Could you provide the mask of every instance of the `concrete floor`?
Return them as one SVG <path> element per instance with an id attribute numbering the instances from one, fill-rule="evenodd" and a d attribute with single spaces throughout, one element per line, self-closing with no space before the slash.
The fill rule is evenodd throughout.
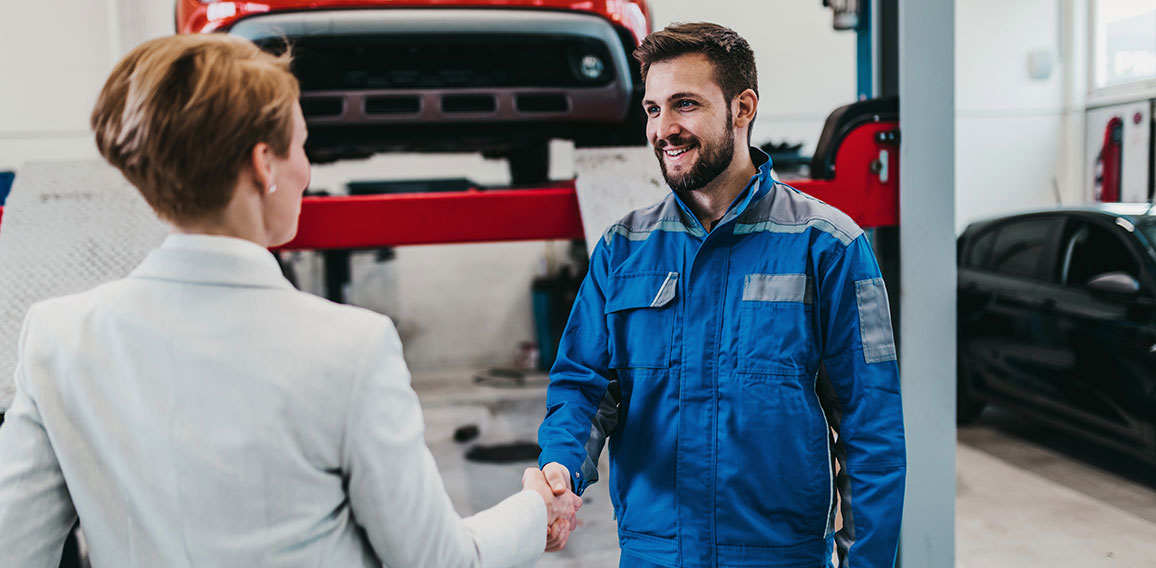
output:
<path id="1" fill-rule="evenodd" d="M 959 430 L 956 548 L 958 568 L 990 568 L 1039 566 L 1080 568 L 1156 566 L 1156 467 L 1112 453 L 997 410 L 989 410 L 976 424 Z M 530 377 L 524 387 L 502 382 L 464 386 L 473 374 L 468 370 L 418 373 L 414 381 L 425 412 L 428 443 L 443 474 L 448 491 L 460 514 L 467 515 L 489 506 L 520 488 L 521 471 L 532 462 L 495 465 L 467 461 L 463 456 L 471 445 L 536 440 L 536 429 L 545 409 L 545 377 Z M 552 568 L 616 567 L 619 549 L 606 484 L 599 482 L 586 492 L 580 517 L 583 522 L 564 551 L 544 555 L 536 566 Z M 465 445 L 452 441 L 456 427 L 477 424 L 481 436 Z"/>
<path id="2" fill-rule="evenodd" d="M 974 424 L 959 430 L 957 481 L 957 565 L 961 568 L 1032 566 L 1087 568 L 1156 566 L 1156 467 L 1129 456 L 1119 454 L 997 409 L 990 409 Z"/>

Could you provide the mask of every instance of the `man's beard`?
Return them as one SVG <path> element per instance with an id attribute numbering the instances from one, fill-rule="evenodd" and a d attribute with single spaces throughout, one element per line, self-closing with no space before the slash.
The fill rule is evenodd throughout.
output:
<path id="1" fill-rule="evenodd" d="M 727 126 L 722 142 L 712 147 L 704 146 L 699 138 L 668 138 L 667 143 L 655 148 L 662 173 L 667 184 L 677 194 L 684 195 L 703 188 L 724 172 L 733 161 L 735 140 L 730 113 L 728 111 Z M 663 147 L 689 145 L 699 148 L 699 159 L 687 172 L 673 175 L 668 171 Z"/>

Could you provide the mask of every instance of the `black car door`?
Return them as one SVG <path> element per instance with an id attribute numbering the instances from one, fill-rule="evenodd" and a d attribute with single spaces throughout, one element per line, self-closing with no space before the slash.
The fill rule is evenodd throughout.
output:
<path id="1" fill-rule="evenodd" d="M 970 387 L 984 398 L 1024 403 L 1037 398 L 1054 398 L 1059 394 L 1048 377 L 1053 371 L 1054 362 L 1041 341 L 1043 330 L 1038 315 L 1040 304 L 1039 290 L 1050 267 L 1049 263 L 1062 219 L 1053 214 L 1018 218 L 982 229 L 964 253 L 959 274 L 959 355 L 968 374 Z"/>
<path id="2" fill-rule="evenodd" d="M 1156 338 L 1156 303 L 1146 271 L 1148 264 L 1128 230 L 1108 218 L 1073 218 L 1067 220 L 1056 258 L 1056 270 L 1052 281 L 1041 289 L 1048 344 L 1065 362 L 1051 379 L 1059 393 L 1058 404 L 1048 406 L 1071 425 L 1114 442 L 1133 447 L 1141 443 L 1147 444 L 1153 417 L 1148 414 L 1153 404 L 1152 386 L 1156 372 L 1156 355 L 1151 351 Z M 1123 294 L 1098 291 L 1087 285 L 1092 280 L 1107 273 L 1125 273 L 1141 284 L 1137 294 Z"/>

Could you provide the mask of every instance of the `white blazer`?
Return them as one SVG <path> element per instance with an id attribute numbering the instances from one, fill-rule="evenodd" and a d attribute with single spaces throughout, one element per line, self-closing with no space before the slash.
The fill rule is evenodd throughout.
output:
<path id="1" fill-rule="evenodd" d="M 534 562 L 545 546 L 546 510 L 540 496 L 526 490 L 466 520 L 456 515 L 424 439 L 424 424 L 395 329 L 387 317 L 298 292 L 284 279 L 272 254 L 253 243 L 223 237 L 172 235 L 128 277 L 85 292 L 36 304 L 28 313 L 20 338 L 16 397 L 0 430 L 0 567 L 56 567 L 64 537 L 79 515 L 94 567 L 288 566 L 499 567 Z"/>

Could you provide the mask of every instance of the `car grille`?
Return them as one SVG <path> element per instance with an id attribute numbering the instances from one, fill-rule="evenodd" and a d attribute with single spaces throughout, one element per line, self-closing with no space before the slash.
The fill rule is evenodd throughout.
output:
<path id="1" fill-rule="evenodd" d="M 293 40 L 293 70 L 304 91 L 405 89 L 457 89 L 532 87 L 593 87 L 607 85 L 614 81 L 615 75 L 608 49 L 599 41 L 585 38 L 528 36 L 395 36 L 389 37 L 304 37 Z M 591 54 L 606 63 L 597 77 L 589 78 L 582 73 L 582 59 Z M 533 101 L 531 105 L 541 105 L 543 101 Z"/>

